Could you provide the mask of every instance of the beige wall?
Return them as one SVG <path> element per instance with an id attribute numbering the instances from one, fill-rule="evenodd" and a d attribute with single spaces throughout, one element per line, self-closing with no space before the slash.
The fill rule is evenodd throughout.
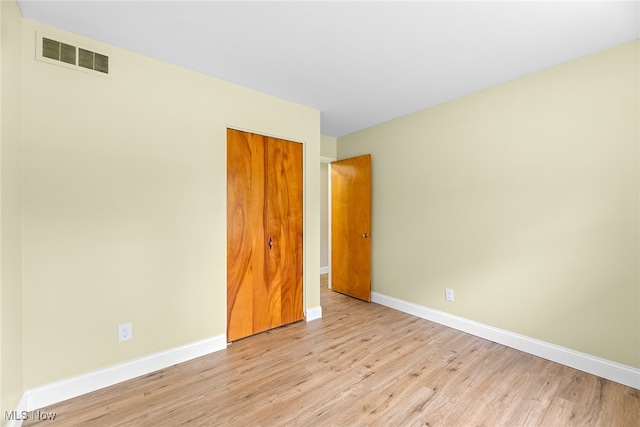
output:
<path id="1" fill-rule="evenodd" d="M 1 48 L 0 83 L 1 98 L 0 113 L 0 169 L 1 173 L 0 206 L 0 229 L 1 233 L 0 252 L 0 419 L 4 420 L 4 411 L 15 409 L 23 390 L 22 373 L 22 349 L 23 341 L 22 332 L 22 301 L 21 220 L 21 155 L 20 151 L 21 125 L 21 100 L 20 96 L 21 80 L 21 16 L 15 1 L 0 1 Z"/>
<path id="2" fill-rule="evenodd" d="M 373 173 L 373 287 L 375 291 L 640 369 L 639 186 L 639 45 L 637 41 L 439 105 L 338 139 L 339 159 L 371 152 Z M 454 288 L 455 303 L 444 302 L 444 288 Z"/>
<path id="3" fill-rule="evenodd" d="M 23 25 L 24 276 L 24 385 L 26 389 L 199 340 L 226 334 L 226 127 L 234 127 L 304 143 L 305 159 L 305 308 L 319 307 L 319 198 L 320 116 L 318 111 L 217 80 L 158 61 L 24 20 Z M 77 41 L 110 55 L 111 79 L 34 60 L 35 30 Z M 117 325 L 132 322 L 133 340 L 117 343 Z"/>
<path id="4" fill-rule="evenodd" d="M 321 156 L 329 158 L 337 158 L 337 138 L 325 135 L 321 135 Z"/>

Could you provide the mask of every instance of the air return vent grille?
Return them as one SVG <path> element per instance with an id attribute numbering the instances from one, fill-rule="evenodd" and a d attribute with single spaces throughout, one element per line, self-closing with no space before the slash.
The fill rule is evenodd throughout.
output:
<path id="1" fill-rule="evenodd" d="M 109 56 L 102 53 L 98 53 L 85 47 L 81 47 L 46 36 L 38 34 L 37 39 L 38 40 L 36 57 L 47 62 L 57 63 L 72 68 L 90 70 L 105 75 L 109 75 Z"/>
<path id="2" fill-rule="evenodd" d="M 79 58 L 78 65 L 81 67 L 93 70 L 104 73 L 108 73 L 109 60 L 108 56 L 100 54 L 81 48 L 79 48 Z"/>
<path id="3" fill-rule="evenodd" d="M 42 47 L 42 54 L 44 57 L 56 60 L 75 65 L 76 63 L 76 47 L 71 45 L 46 38 L 43 38 Z"/>

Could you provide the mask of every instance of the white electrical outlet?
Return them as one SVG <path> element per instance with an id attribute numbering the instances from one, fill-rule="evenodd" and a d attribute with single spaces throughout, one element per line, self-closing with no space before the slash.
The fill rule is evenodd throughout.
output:
<path id="1" fill-rule="evenodd" d="M 119 325 L 118 330 L 118 341 L 120 342 L 133 339 L 132 338 L 132 324 L 130 323 L 125 323 L 127 324 L 123 324 Z"/>
<path id="2" fill-rule="evenodd" d="M 445 291 L 445 300 L 453 302 L 454 300 L 454 294 L 453 289 L 446 288 Z"/>

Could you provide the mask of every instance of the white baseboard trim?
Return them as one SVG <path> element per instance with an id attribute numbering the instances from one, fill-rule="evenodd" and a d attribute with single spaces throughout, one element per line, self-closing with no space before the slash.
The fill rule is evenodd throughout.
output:
<path id="1" fill-rule="evenodd" d="M 15 410 L 12 414 L 8 414 L 13 419 L 7 420 L 7 415 L 3 410 L 2 418 L 5 422 L 4 427 L 21 427 L 24 420 L 31 415 L 27 411 L 27 402 L 26 393 L 23 393 L 19 402 Z"/>
<path id="2" fill-rule="evenodd" d="M 323 267 L 320 267 L 320 274 L 328 274 L 329 270 L 329 267 L 327 266 Z"/>
<path id="3" fill-rule="evenodd" d="M 372 302 L 382 305 L 437 323 L 537 356 L 558 363 L 619 383 L 635 388 L 640 390 L 640 369 L 635 368 L 563 347 L 460 317 L 374 292 L 372 292 Z"/>
<path id="4" fill-rule="evenodd" d="M 322 308 L 323 307 L 319 306 L 318 307 L 307 309 L 305 319 L 307 322 L 322 318 Z"/>
<path id="5" fill-rule="evenodd" d="M 226 335 L 220 335 L 210 338 L 143 357 L 77 376 L 28 390 L 23 394 L 24 406 L 21 410 L 32 411 L 118 383 L 162 369 L 227 348 Z"/>

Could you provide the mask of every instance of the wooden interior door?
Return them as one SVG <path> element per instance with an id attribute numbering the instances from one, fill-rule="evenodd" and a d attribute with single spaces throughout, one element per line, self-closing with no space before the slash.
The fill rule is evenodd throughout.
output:
<path id="1" fill-rule="evenodd" d="M 331 255 L 331 286 L 333 290 L 366 301 L 370 301 L 371 297 L 371 155 L 365 155 L 338 161 L 331 163 L 331 230 L 332 234 Z"/>
<path id="2" fill-rule="evenodd" d="M 302 144 L 235 130 L 228 128 L 227 135 L 227 340 L 232 341 L 298 320 L 303 319 L 302 294 L 302 231 L 303 227 L 302 192 Z"/>

